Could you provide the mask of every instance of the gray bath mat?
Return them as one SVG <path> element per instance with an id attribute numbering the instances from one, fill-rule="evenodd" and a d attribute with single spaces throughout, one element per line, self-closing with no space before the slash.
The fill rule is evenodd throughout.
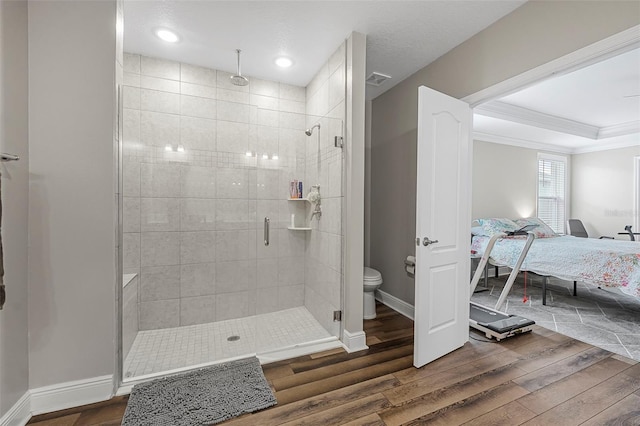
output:
<path id="1" fill-rule="evenodd" d="M 254 357 L 221 364 L 182 374 L 155 380 L 134 386 L 130 395 L 122 423 L 123 426 L 194 426 L 215 424 L 240 415 L 260 410 L 275 405 L 276 400 L 265 378 L 258 359 Z"/>

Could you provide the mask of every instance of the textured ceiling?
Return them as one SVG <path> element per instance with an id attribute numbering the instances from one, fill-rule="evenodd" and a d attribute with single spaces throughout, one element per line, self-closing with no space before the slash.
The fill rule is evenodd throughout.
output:
<path id="1" fill-rule="evenodd" d="M 249 76 L 301 86 L 306 86 L 321 66 L 353 30 L 367 35 L 367 75 L 374 71 L 393 76 L 379 87 L 367 86 L 367 97 L 371 99 L 387 90 L 521 5 L 525 0 L 481 1 L 196 1 L 147 1 L 125 0 L 125 51 L 158 57 L 234 72 L 236 67 L 235 49 L 242 49 L 242 73 Z M 181 41 L 173 46 L 155 38 L 154 30 L 160 27 L 170 28 L 180 35 Z M 291 68 L 283 70 L 275 66 L 273 60 L 280 55 L 286 55 L 295 62 Z"/>

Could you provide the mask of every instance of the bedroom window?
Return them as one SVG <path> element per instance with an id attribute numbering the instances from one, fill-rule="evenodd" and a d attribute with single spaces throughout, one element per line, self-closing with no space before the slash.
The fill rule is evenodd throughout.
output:
<path id="1" fill-rule="evenodd" d="M 537 215 L 556 232 L 561 233 L 565 232 L 567 196 L 567 157 L 539 153 L 538 156 L 538 174 L 537 197 Z"/>

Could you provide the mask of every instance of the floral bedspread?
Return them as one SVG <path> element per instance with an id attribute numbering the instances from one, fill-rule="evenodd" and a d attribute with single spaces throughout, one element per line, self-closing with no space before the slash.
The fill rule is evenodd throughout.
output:
<path id="1" fill-rule="evenodd" d="M 640 298 L 640 242 L 605 239 L 581 238 L 570 236 L 561 236 L 552 238 L 541 238 L 534 241 L 523 263 L 521 270 L 534 272 L 540 275 L 547 275 L 570 281 L 574 280 L 607 287 L 619 287 L 624 293 Z M 514 266 L 524 246 L 525 238 L 504 238 L 496 242 L 491 254 L 492 263 L 502 266 Z M 483 253 L 491 237 L 474 236 L 471 249 L 479 255 Z"/>

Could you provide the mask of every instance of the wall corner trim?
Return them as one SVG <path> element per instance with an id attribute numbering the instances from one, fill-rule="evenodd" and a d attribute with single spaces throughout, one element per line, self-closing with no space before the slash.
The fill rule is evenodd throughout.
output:
<path id="1" fill-rule="evenodd" d="M 366 335 L 364 331 L 359 331 L 351 333 L 345 329 L 343 332 L 343 342 L 345 350 L 349 353 L 355 352 L 368 349 L 368 347 L 366 344 Z"/>
<path id="2" fill-rule="evenodd" d="M 28 390 L 5 414 L 0 420 L 0 426 L 23 426 L 27 424 L 31 417 L 31 411 L 30 407 L 31 403 L 31 396 Z"/>
<path id="3" fill-rule="evenodd" d="M 377 290 L 375 295 L 377 300 L 392 309 L 406 317 L 414 321 L 414 306 L 390 294 L 380 290 Z"/>
<path id="4" fill-rule="evenodd" d="M 31 397 L 31 413 L 35 415 L 103 401 L 110 399 L 113 395 L 114 383 L 114 379 L 113 375 L 106 375 L 87 379 L 68 382 L 37 388 L 30 391 Z"/>

